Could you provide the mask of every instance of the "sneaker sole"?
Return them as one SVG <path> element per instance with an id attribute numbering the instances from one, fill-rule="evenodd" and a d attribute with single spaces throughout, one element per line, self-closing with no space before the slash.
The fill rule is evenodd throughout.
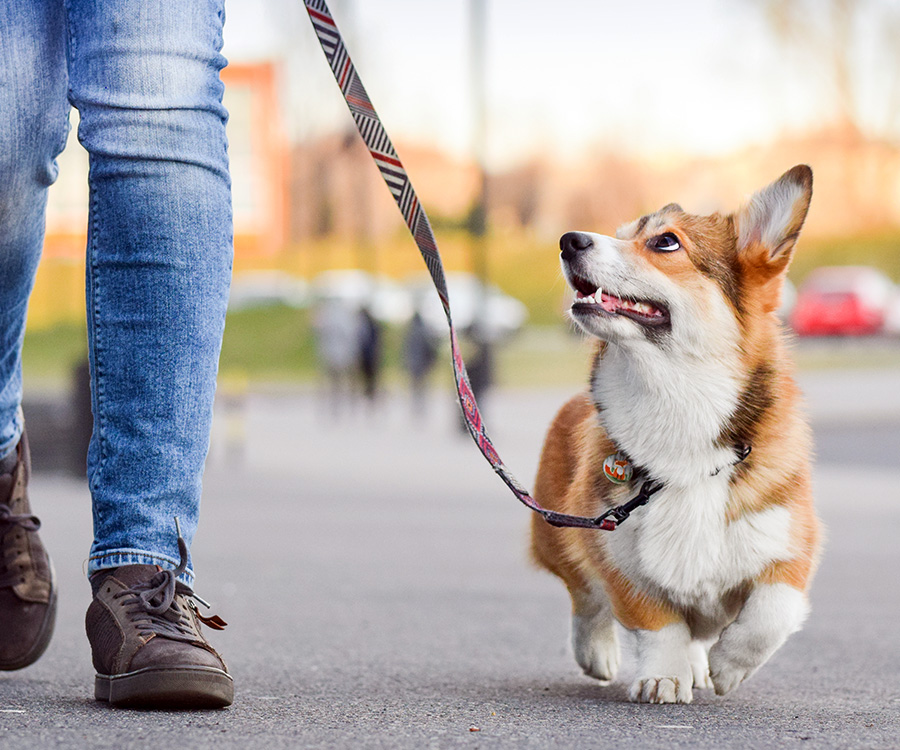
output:
<path id="1" fill-rule="evenodd" d="M 119 707 L 142 708 L 196 709 L 224 708 L 233 702 L 234 690 L 232 677 L 225 671 L 209 667 L 186 666 L 182 667 L 150 668 L 120 675 L 95 675 L 95 698 Z"/>
<path id="2" fill-rule="evenodd" d="M 51 640 L 54 631 L 57 606 L 57 595 L 56 576 L 53 565 L 48 556 L 48 560 L 50 576 L 50 597 L 46 613 L 34 645 L 23 657 L 11 662 L 0 663 L 0 671 L 13 671 L 25 668 L 38 660 L 46 650 Z"/>

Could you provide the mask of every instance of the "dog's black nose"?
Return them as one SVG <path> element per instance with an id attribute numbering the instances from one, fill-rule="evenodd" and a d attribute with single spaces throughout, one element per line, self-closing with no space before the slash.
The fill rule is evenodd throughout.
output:
<path id="1" fill-rule="evenodd" d="M 589 249 L 593 246 L 593 241 L 590 235 L 582 232 L 567 232 L 561 237 L 559 243 L 563 260 L 571 260 L 580 253 Z"/>

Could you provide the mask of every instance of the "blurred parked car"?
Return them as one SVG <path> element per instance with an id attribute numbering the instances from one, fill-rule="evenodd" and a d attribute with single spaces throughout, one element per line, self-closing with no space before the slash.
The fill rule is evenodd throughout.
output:
<path id="1" fill-rule="evenodd" d="M 461 272 L 450 272 L 446 276 L 454 325 L 459 331 L 469 330 L 483 342 L 490 343 L 501 341 L 518 331 L 524 324 L 528 315 L 526 306 L 519 300 L 505 293 L 496 286 L 489 284 L 485 287 L 475 275 Z M 427 326 L 436 334 L 444 334 L 447 330 L 446 318 L 438 296 L 433 287 L 430 277 L 417 277 L 410 285 L 414 299 L 418 302 L 417 306 Z"/>
<path id="2" fill-rule="evenodd" d="M 313 280 L 312 287 L 313 295 L 317 303 L 342 303 L 349 309 L 356 311 L 366 308 L 376 320 L 386 323 L 403 324 L 412 317 L 413 311 L 409 293 L 398 283 L 388 278 L 377 277 L 358 269 L 343 269 L 322 272 Z"/>
<path id="3" fill-rule="evenodd" d="M 777 311 L 777 314 L 781 321 L 785 322 L 789 321 L 797 302 L 797 287 L 788 279 L 784 279 L 781 297 L 781 303 Z"/>
<path id="4" fill-rule="evenodd" d="M 800 336 L 832 335 L 867 335 L 880 332 L 883 327 L 888 304 L 895 292 L 894 283 L 884 274 L 875 268 L 858 266 L 833 266 L 818 268 L 811 273 L 799 288 L 797 301 L 791 316 L 791 325 Z"/>
<path id="5" fill-rule="evenodd" d="M 900 288 L 898 288 L 890 299 L 886 309 L 883 330 L 884 333 L 892 336 L 900 336 Z"/>

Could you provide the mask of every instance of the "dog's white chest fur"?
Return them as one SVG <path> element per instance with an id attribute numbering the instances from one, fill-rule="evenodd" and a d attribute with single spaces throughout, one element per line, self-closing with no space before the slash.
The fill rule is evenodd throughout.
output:
<path id="1" fill-rule="evenodd" d="M 723 597 L 730 591 L 753 577 L 774 560 L 788 558 L 790 549 L 790 514 L 786 508 L 774 507 L 727 522 L 725 510 L 727 501 L 728 478 L 720 475 L 688 488 L 665 488 L 652 498 L 649 504 L 633 515 L 626 524 L 610 537 L 609 544 L 616 560 L 634 580 L 643 582 L 650 588 L 663 591 L 668 598 L 679 606 L 695 609 L 706 616 L 716 617 Z"/>
<path id="2" fill-rule="evenodd" d="M 790 514 L 786 508 L 775 507 L 727 521 L 729 483 L 736 458 L 734 446 L 723 445 L 719 437 L 736 406 L 740 387 L 727 360 L 664 361 L 653 356 L 639 359 L 637 364 L 611 351 L 599 367 L 593 393 L 602 406 L 602 421 L 608 433 L 634 461 L 665 486 L 607 540 L 617 563 L 631 580 L 643 583 L 650 591 L 660 591 L 676 605 L 693 609 L 709 617 L 718 618 L 723 597 L 775 560 L 787 558 L 790 545 Z"/>
<path id="3" fill-rule="evenodd" d="M 720 446 L 718 437 L 736 407 L 740 388 L 735 367 L 724 358 L 677 358 L 650 351 L 649 356 L 630 358 L 614 350 L 606 353 L 597 371 L 592 390 L 595 398 L 602 407 L 602 423 L 608 434 L 638 465 L 651 469 L 654 477 L 676 486 L 687 486 L 734 462 L 733 446 Z"/>

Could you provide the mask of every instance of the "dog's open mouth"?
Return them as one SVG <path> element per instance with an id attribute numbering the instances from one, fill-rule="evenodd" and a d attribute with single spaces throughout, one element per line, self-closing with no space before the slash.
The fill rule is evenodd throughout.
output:
<path id="1" fill-rule="evenodd" d="M 626 317 L 642 325 L 653 327 L 667 324 L 669 320 L 669 311 L 658 302 L 617 297 L 602 290 L 595 284 L 575 274 L 571 282 L 577 293 L 571 309 L 574 314 L 591 314 L 604 313 Z"/>

